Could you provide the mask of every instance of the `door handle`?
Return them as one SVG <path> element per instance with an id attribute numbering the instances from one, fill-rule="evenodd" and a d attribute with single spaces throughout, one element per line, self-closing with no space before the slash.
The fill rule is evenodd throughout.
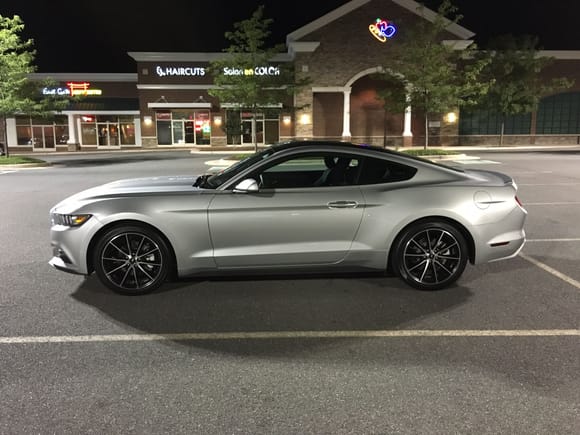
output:
<path id="1" fill-rule="evenodd" d="M 328 208 L 334 209 L 343 208 L 356 208 L 359 204 L 355 201 L 335 201 L 327 203 Z"/>

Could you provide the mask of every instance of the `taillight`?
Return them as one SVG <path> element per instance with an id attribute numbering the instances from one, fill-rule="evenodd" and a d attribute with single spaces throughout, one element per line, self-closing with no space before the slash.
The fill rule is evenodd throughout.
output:
<path id="1" fill-rule="evenodd" d="M 515 200 L 519 206 L 523 208 L 523 204 L 522 203 L 517 196 L 515 196 Z"/>

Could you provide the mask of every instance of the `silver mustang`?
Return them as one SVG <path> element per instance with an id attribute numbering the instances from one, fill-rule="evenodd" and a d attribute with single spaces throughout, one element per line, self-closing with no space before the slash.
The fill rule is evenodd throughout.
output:
<path id="1" fill-rule="evenodd" d="M 519 252 L 525 241 L 524 223 L 527 214 L 516 196 L 517 187 L 510 177 L 501 173 L 478 170 L 463 171 L 397 152 L 339 142 L 300 141 L 274 145 L 214 175 L 158 177 L 120 180 L 80 192 L 57 204 L 51 211 L 51 237 L 54 256 L 49 263 L 59 270 L 87 275 L 94 271 L 103 284 L 120 294 L 143 294 L 158 288 L 170 276 L 178 277 L 232 273 L 351 271 L 364 270 L 392 271 L 413 287 L 424 290 L 437 290 L 454 283 L 464 271 L 467 261 L 475 264 L 510 258 Z"/>

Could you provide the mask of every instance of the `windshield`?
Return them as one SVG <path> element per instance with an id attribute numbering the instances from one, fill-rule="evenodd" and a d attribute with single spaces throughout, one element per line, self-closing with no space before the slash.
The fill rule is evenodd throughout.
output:
<path id="1" fill-rule="evenodd" d="M 205 182 L 206 186 L 212 188 L 216 188 L 220 186 L 236 175 L 245 170 L 256 163 L 269 157 L 276 151 L 272 148 L 268 148 L 258 153 L 253 154 L 242 160 L 225 169 L 219 173 L 209 177 Z"/>

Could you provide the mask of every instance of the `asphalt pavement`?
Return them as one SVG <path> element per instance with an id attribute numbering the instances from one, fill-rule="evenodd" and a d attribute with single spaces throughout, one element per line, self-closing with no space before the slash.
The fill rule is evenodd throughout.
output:
<path id="1" fill-rule="evenodd" d="M 46 264 L 51 255 L 48 210 L 61 199 L 84 188 L 121 178 L 171 174 L 197 174 L 207 170 L 208 155 L 174 152 L 49 156 L 51 167 L 0 171 L 0 243 L 5 253 L 0 259 L 0 434 L 38 433 L 335 434 L 423 433 L 434 434 L 571 434 L 580 432 L 580 231 L 580 150 L 569 148 L 502 152 L 475 151 L 467 153 L 480 158 L 457 163 L 472 168 L 497 170 L 514 176 L 519 188 L 518 195 L 529 212 L 526 228 L 528 241 L 521 255 L 508 261 L 468 267 L 456 286 L 436 293 L 412 290 L 396 278 L 371 275 L 191 279 L 168 283 L 159 291 L 143 297 L 123 297 L 106 290 L 93 276 L 86 278 L 57 272 Z"/>

